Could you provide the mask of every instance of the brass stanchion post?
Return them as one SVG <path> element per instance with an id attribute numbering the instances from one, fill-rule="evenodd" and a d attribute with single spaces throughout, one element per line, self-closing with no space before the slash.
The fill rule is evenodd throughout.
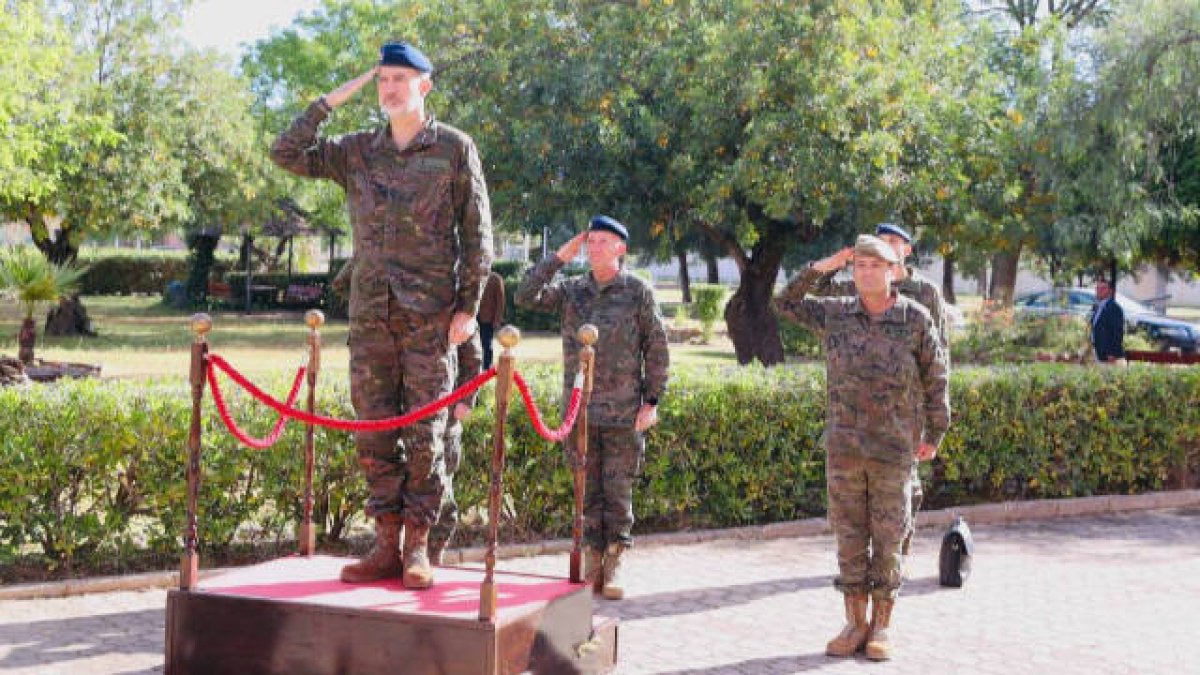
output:
<path id="1" fill-rule="evenodd" d="M 582 561 L 583 513 L 586 482 L 586 467 L 588 444 L 588 418 L 587 409 L 593 382 L 593 371 L 595 351 L 593 346 L 598 338 L 598 329 L 593 324 L 585 324 L 578 330 L 578 337 L 584 346 L 580 349 L 579 362 L 580 374 L 583 378 L 580 407 L 573 432 L 576 440 L 575 447 L 576 454 L 573 468 L 574 490 L 573 548 L 570 557 L 570 582 L 575 583 L 583 582 Z"/>
<path id="2" fill-rule="evenodd" d="M 316 533 L 313 520 L 313 487 L 315 456 L 315 428 L 313 424 L 307 424 L 305 434 L 305 479 L 303 505 L 303 517 L 300 528 L 299 539 L 300 555 L 311 556 L 315 553 L 315 541 Z M 305 322 L 310 330 L 308 341 L 309 352 L 306 377 L 308 390 L 307 395 L 307 411 L 310 415 L 315 414 L 315 390 L 320 364 L 321 339 L 319 330 L 326 320 L 324 314 L 318 310 L 311 310 L 305 313 Z"/>
<path id="3" fill-rule="evenodd" d="M 198 579 L 198 551 L 197 506 L 200 483 L 201 435 L 201 413 L 206 373 L 208 346 L 206 335 L 212 329 L 212 321 L 209 315 L 199 312 L 191 317 L 191 326 L 195 336 L 191 349 L 190 378 L 192 393 L 192 413 L 188 444 L 189 456 L 186 470 L 187 490 L 186 521 L 184 535 L 184 547 L 180 567 L 180 590 L 193 590 Z"/>
<path id="4" fill-rule="evenodd" d="M 480 589 L 479 621 L 494 621 L 496 617 L 497 601 L 494 573 L 503 491 L 503 473 L 505 461 L 505 424 L 509 399 L 515 370 L 515 357 L 513 350 L 520 340 L 520 331 L 514 326 L 504 326 L 498 333 L 497 338 L 504 349 L 498 361 L 495 394 L 496 398 L 494 431 L 492 441 L 492 460 L 488 509 L 489 514 L 485 577 Z"/>

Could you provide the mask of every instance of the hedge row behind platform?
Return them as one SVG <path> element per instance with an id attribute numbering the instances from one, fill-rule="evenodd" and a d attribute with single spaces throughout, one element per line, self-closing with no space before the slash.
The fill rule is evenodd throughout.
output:
<path id="1" fill-rule="evenodd" d="M 125 253 L 89 252 L 85 250 L 80 256 L 79 264 L 88 268 L 81 281 L 81 293 L 85 295 L 97 295 L 162 294 L 167 284 L 172 281 L 181 281 L 187 278 L 189 265 L 185 252 L 131 252 Z"/>
<path id="2" fill-rule="evenodd" d="M 1018 368 L 960 369 L 952 375 L 955 421 L 937 460 L 924 467 L 928 508 L 992 501 L 1129 493 L 1194 486 L 1200 471 L 1200 369 L 1141 365 L 1119 368 L 1037 365 Z M 178 553 L 184 521 L 189 393 L 184 383 L 152 385 L 92 380 L 0 390 L 0 566 L 39 556 L 50 566 L 159 554 L 168 558 Z M 820 446 L 825 405 L 822 368 L 809 366 L 696 370 L 676 374 L 660 409 L 661 424 L 649 435 L 644 473 L 636 491 L 637 532 L 723 527 L 807 518 L 825 512 L 824 455 Z M 243 448 L 226 432 L 206 394 L 200 520 L 201 551 L 226 551 L 238 543 L 291 539 L 301 510 L 304 427 L 291 423 L 279 444 L 263 452 Z M 520 401 L 510 405 L 505 491 L 510 515 L 504 524 L 505 540 L 570 536 L 572 482 L 560 448 L 536 437 Z M 360 514 L 365 495 L 350 434 L 317 430 L 316 517 L 324 540 L 338 539 Z M 492 385 L 488 385 L 475 413 L 466 421 L 464 460 L 455 486 L 466 519 L 486 512 L 487 442 L 492 426 Z M 255 435 L 266 435 L 275 417 L 227 383 L 224 388 L 235 416 Z M 550 423 L 556 423 L 560 374 L 546 367 L 524 371 Z M 322 381 L 318 409 L 329 416 L 351 417 L 346 382 Z M 281 398 L 291 378 L 282 373 L 265 387 Z"/>

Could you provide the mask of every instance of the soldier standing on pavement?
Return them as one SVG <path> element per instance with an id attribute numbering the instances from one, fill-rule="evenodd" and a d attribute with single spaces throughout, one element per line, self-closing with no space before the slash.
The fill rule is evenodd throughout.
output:
<path id="1" fill-rule="evenodd" d="M 453 479 L 462 458 L 463 421 L 469 416 L 477 398 L 477 391 L 456 404 L 449 415 L 444 436 L 445 478 L 443 497 L 438 518 L 429 535 L 429 555 L 431 563 L 436 566 L 441 566 L 443 553 L 456 531 L 458 519 L 458 507 L 454 492 Z M 481 362 L 482 358 L 481 336 L 478 331 L 467 341 L 459 345 L 456 351 L 452 351 L 453 365 L 456 372 L 455 389 L 463 387 L 482 372 Z"/>
<path id="2" fill-rule="evenodd" d="M 839 573 L 834 585 L 843 592 L 847 625 L 826 647 L 829 655 L 847 657 L 864 648 L 870 660 L 890 659 L 892 647 L 887 632 L 895 599 L 902 582 L 902 546 L 912 527 L 911 476 L 914 462 L 932 459 L 950 423 L 947 381 L 948 361 L 928 310 L 892 289 L 894 267 L 901 262 L 893 249 L 876 236 L 860 235 L 853 250 L 856 296 L 813 298 L 810 292 L 820 278 L 844 264 L 839 253 L 810 264 L 784 291 L 777 302 L 780 313 L 813 329 L 822 339 L 827 365 L 827 418 L 825 436 L 828 516 L 836 537 Z M 871 621 L 867 621 L 868 598 L 871 605 Z"/>
<path id="3" fill-rule="evenodd" d="M 353 268 L 350 274 L 350 370 L 352 402 L 360 419 L 383 419 L 429 403 L 448 393 L 453 380 L 450 347 L 465 342 L 476 329 L 474 319 L 492 258 L 491 212 L 481 163 L 473 140 L 461 131 L 434 120 L 425 110 L 425 98 L 432 87 L 432 65 L 425 55 L 407 42 L 383 44 L 378 65 L 313 102 L 274 143 L 270 156 L 276 164 L 300 176 L 331 179 L 346 191 L 354 242 Z M 429 527 L 437 519 L 444 487 L 443 437 L 447 414 L 443 411 L 397 431 L 356 433 L 357 454 L 370 491 L 366 514 L 376 520 L 376 542 L 363 560 L 342 569 L 342 581 L 359 583 L 402 574 L 407 588 L 430 587 L 434 577 L 427 553 Z M 317 136 L 322 122 L 371 80 L 376 80 L 379 104 L 390 120 L 385 127 L 330 139 Z"/>
<path id="4" fill-rule="evenodd" d="M 503 320 L 506 308 L 505 285 L 502 277 L 493 270 L 488 277 L 480 304 L 477 318 L 479 325 L 483 355 L 483 369 L 491 368 L 493 359 L 493 341 L 496 328 Z"/>
<path id="5" fill-rule="evenodd" d="M 593 588 L 600 587 L 605 598 L 621 600 L 625 591 L 620 572 L 622 553 L 632 545 L 633 508 L 632 499 L 634 482 L 641 472 L 645 450 L 643 433 L 657 422 L 657 408 L 668 380 L 669 355 L 663 322 L 651 286 L 621 268 L 621 260 L 626 251 L 627 230 L 622 224 L 607 216 L 595 216 L 587 229 L 526 273 L 514 299 L 519 306 L 560 314 L 564 359 L 564 401 L 568 397 L 578 366 L 581 344 L 577 336 L 581 325 L 591 323 L 598 328 L 593 384 L 588 410 L 584 535 L 587 544 L 584 575 Z M 586 242 L 590 273 L 567 279 L 553 280 L 556 273 L 577 255 Z M 569 461 L 576 459 L 574 435 L 565 445 Z"/>
<path id="6" fill-rule="evenodd" d="M 902 263 L 895 267 L 893 286 L 899 294 L 914 300 L 927 309 L 934 323 L 941 346 L 948 358 L 950 353 L 949 348 L 947 317 L 948 311 L 941 292 L 937 285 L 922 275 L 915 268 L 902 264 L 912 252 L 912 235 L 895 223 L 883 222 L 876 227 L 875 235 L 889 245 Z M 834 254 L 838 266 L 818 279 L 810 294 L 824 296 L 856 296 L 856 288 L 853 281 L 834 281 L 834 274 L 849 263 L 853 256 L 853 247 L 846 247 Z M 917 464 L 914 464 L 911 478 L 912 486 L 912 511 L 914 520 L 923 502 L 923 491 Z M 904 540 L 903 555 L 909 555 L 915 527 Z"/>

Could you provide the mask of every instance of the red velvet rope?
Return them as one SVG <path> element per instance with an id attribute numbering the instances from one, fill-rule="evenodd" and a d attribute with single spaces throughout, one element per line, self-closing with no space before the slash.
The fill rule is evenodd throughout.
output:
<path id="1" fill-rule="evenodd" d="M 524 401 L 527 410 L 535 429 L 543 438 L 552 442 L 560 442 L 568 436 L 574 425 L 580 408 L 581 396 L 581 387 L 577 384 L 573 387 L 570 398 L 567 413 L 561 426 L 555 430 L 548 429 L 545 425 L 527 384 L 518 372 L 514 372 L 514 381 Z"/>
<path id="2" fill-rule="evenodd" d="M 468 397 L 496 375 L 496 368 L 492 367 L 474 378 L 462 387 L 442 398 L 403 415 L 395 417 L 375 420 L 344 420 L 310 413 L 295 408 L 289 403 L 283 403 L 265 393 L 233 368 L 218 354 L 208 354 L 209 382 L 215 383 L 215 368 L 219 368 L 254 397 L 283 416 L 309 424 L 347 431 L 380 431 L 400 428 L 429 416 Z M 213 384 L 214 398 L 218 389 Z"/>
<path id="3" fill-rule="evenodd" d="M 229 412 L 211 365 L 207 373 L 214 400 L 220 417 L 232 434 L 243 444 L 253 449 L 262 450 L 270 447 L 278 441 L 288 420 L 286 416 L 280 415 L 271 432 L 264 438 L 254 438 L 245 433 L 235 422 Z M 285 405 L 293 406 L 299 393 L 306 370 L 306 366 L 301 366 L 298 370 Z"/>

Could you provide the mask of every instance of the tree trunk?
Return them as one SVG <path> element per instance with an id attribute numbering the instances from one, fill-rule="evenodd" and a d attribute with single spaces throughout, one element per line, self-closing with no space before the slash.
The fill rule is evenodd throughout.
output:
<path id="1" fill-rule="evenodd" d="M 96 336 L 86 309 L 80 299 L 78 295 L 60 297 L 58 306 L 51 309 L 48 313 L 44 331 L 47 336 L 85 336 L 92 337 Z"/>
<path id="2" fill-rule="evenodd" d="M 64 224 L 52 232 L 41 211 L 31 210 L 26 216 L 33 242 L 52 264 L 63 265 L 75 263 L 78 257 L 78 247 L 73 243 L 71 229 Z M 60 298 L 58 306 L 50 310 L 46 320 L 45 334 L 53 336 L 96 336 L 86 310 L 78 294 Z"/>
<path id="3" fill-rule="evenodd" d="M 690 279 L 687 260 L 687 251 L 685 247 L 679 246 L 676 251 L 679 269 L 678 273 L 683 303 L 691 303 L 692 299 L 690 291 Z"/>
<path id="4" fill-rule="evenodd" d="M 774 285 L 790 242 L 795 241 L 798 235 L 804 240 L 811 240 L 812 230 L 800 227 L 795 222 L 773 219 L 767 216 L 757 204 L 746 203 L 746 214 L 755 222 L 760 235 L 748 254 L 730 233 L 702 222 L 697 225 L 710 241 L 730 256 L 738 266 L 740 277 L 739 286 L 726 305 L 724 316 L 729 337 L 733 343 L 738 364 L 746 365 L 756 359 L 767 366 L 783 363 L 785 359 L 778 321 L 773 305 Z"/>
<path id="5" fill-rule="evenodd" d="M 760 264 L 752 261 L 742 272 L 739 286 L 726 305 L 724 316 L 739 364 L 746 365 L 756 359 L 768 366 L 784 363 L 784 352 L 777 319 L 772 306 L 774 283 L 780 267 L 778 261 L 774 265 Z"/>
<path id="6" fill-rule="evenodd" d="M 203 230 L 188 234 L 187 243 L 190 250 L 189 259 L 190 264 L 189 275 L 186 284 L 186 290 L 189 301 L 195 306 L 200 306 L 204 304 L 207 298 L 208 278 L 215 259 L 215 252 L 221 236 L 219 231 Z"/>
<path id="7" fill-rule="evenodd" d="M 45 215 L 35 209 L 25 215 L 30 228 L 31 237 L 35 246 L 54 264 L 61 265 L 75 262 L 78 255 L 78 248 L 72 241 L 71 233 L 68 227 L 62 226 L 52 232 L 45 220 Z"/>
<path id="8" fill-rule="evenodd" d="M 18 359 L 25 364 L 33 362 L 36 339 L 36 324 L 32 318 L 26 318 L 22 322 L 18 337 Z"/>
<path id="9" fill-rule="evenodd" d="M 948 255 L 943 260 L 942 289 L 944 299 L 946 303 L 956 305 L 957 303 L 954 287 L 954 281 L 956 265 L 954 255 Z"/>
<path id="10" fill-rule="evenodd" d="M 989 296 L 998 307 L 1009 307 L 1013 303 L 1020 252 L 1019 247 L 1015 252 L 1001 252 L 994 255 L 992 261 L 992 275 Z"/>
<path id="11" fill-rule="evenodd" d="M 704 255 L 707 271 L 707 283 L 712 284 L 716 284 L 720 283 L 718 259 L 715 253 L 708 252 Z"/>

